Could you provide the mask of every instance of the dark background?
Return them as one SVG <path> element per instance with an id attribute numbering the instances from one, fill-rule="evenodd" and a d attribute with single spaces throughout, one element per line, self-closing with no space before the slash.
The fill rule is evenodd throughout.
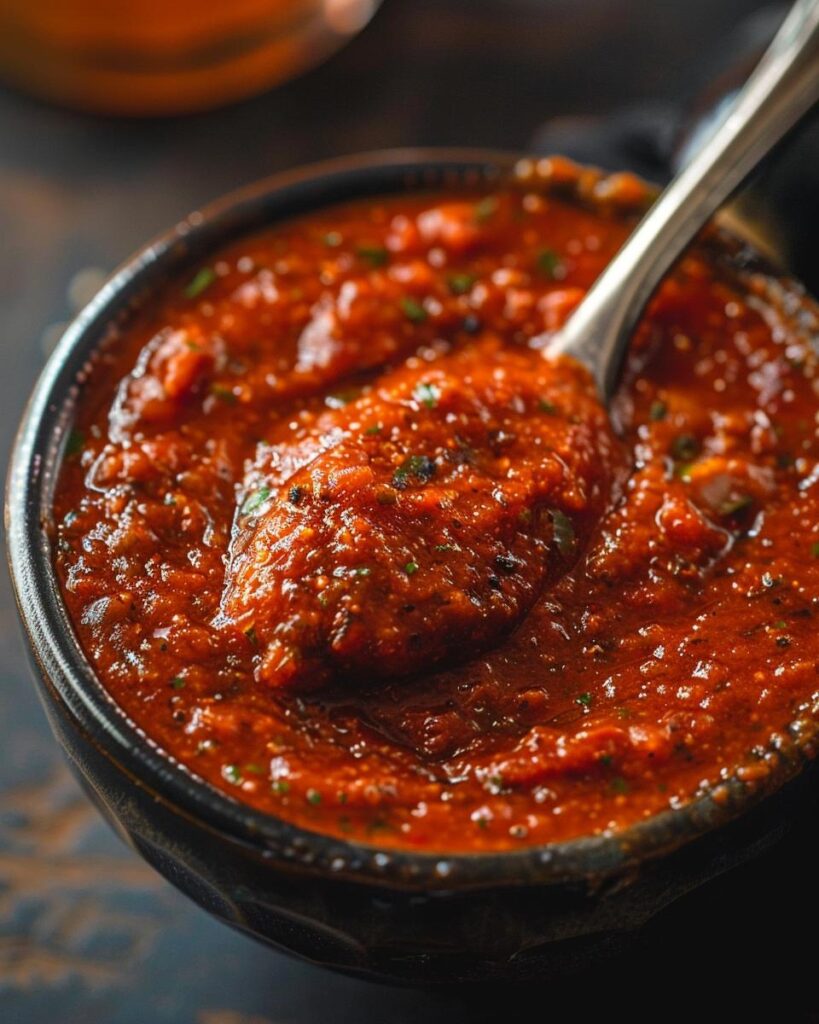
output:
<path id="1" fill-rule="evenodd" d="M 389 0 L 361 37 L 323 66 L 279 90 L 236 107 L 178 120 L 120 121 L 73 114 L 0 89 L 0 429 L 4 459 L 27 394 L 62 324 L 108 272 L 141 243 L 202 203 L 252 179 L 318 158 L 383 147 L 437 144 L 521 148 L 544 135 L 582 153 L 602 138 L 614 167 L 623 160 L 622 131 L 639 135 L 632 162 L 659 175 L 685 112 L 744 35 L 747 18 L 764 5 L 747 0 Z M 605 1012 L 641 1019 L 715 1018 L 717 1004 L 731 1005 L 726 1020 L 775 1013 L 778 1020 L 816 1019 L 817 944 L 813 925 L 819 906 L 813 807 L 807 807 L 780 847 L 666 911 L 635 940 L 635 947 L 590 976 L 523 992 L 423 993 L 388 989 L 348 979 L 288 960 L 217 924 L 168 886 L 110 834 L 67 774 L 34 696 L 6 577 L 0 591 L 0 1021 L 71 1024 L 272 1024 L 483 1021 L 521 1017 L 530 997 L 537 1017 L 589 1019 Z M 816 220 L 803 231 L 816 238 Z"/>

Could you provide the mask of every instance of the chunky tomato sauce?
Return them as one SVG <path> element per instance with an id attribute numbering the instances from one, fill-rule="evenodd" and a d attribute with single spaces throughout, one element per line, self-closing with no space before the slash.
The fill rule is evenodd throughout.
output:
<path id="1" fill-rule="evenodd" d="M 84 390 L 58 488 L 56 563 L 68 608 L 84 649 L 113 698 L 168 754 L 240 801 L 315 830 L 391 846 L 439 851 L 501 849 L 618 829 L 687 799 L 731 772 L 752 781 L 767 770 L 766 748 L 818 695 L 819 487 L 816 353 L 771 297 L 772 281 L 738 266 L 713 239 L 688 255 L 655 298 L 633 344 L 610 424 L 586 371 L 570 360 L 550 360 L 547 345 L 629 231 L 631 221 L 604 206 L 584 207 L 522 182 L 492 192 L 393 196 L 319 211 L 233 244 L 183 281 L 173 282 L 101 354 Z M 623 177 L 605 186 L 611 194 L 641 192 L 637 183 Z"/>

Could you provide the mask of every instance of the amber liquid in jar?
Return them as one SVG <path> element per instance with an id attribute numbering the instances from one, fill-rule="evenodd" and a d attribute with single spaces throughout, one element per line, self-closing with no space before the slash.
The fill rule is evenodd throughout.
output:
<path id="1" fill-rule="evenodd" d="M 233 0 L 229 3 L 201 0 L 5 0 L 0 6 L 0 76 L 31 92 L 67 105 L 100 112 L 131 115 L 174 114 L 221 105 L 256 93 L 285 80 L 332 53 L 364 26 L 382 0 Z"/>

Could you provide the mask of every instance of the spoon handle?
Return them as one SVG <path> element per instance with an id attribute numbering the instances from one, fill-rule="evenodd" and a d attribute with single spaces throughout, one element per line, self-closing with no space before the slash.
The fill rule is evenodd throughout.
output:
<path id="1" fill-rule="evenodd" d="M 628 342 L 644 308 L 658 284 L 696 234 L 776 144 L 819 99 L 819 0 L 797 0 L 765 54 L 719 125 L 651 207 L 552 344 L 550 351 L 572 355 L 589 367 L 606 402 L 611 397 Z"/>

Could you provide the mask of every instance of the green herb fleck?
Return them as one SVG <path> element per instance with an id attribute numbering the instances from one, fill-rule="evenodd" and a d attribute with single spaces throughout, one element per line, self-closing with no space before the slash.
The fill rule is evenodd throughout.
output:
<path id="1" fill-rule="evenodd" d="M 623 795 L 629 792 L 629 785 L 626 779 L 620 776 L 616 776 L 610 780 L 610 787 L 613 792 L 620 795 Z"/>
<path id="2" fill-rule="evenodd" d="M 819 558 L 819 541 L 817 541 L 812 543 L 811 548 L 811 553 L 813 558 Z"/>
<path id="3" fill-rule="evenodd" d="M 700 447 L 699 442 L 695 436 L 690 434 L 680 434 L 674 440 L 672 446 L 672 453 L 675 459 L 684 462 L 691 462 L 698 455 Z"/>
<path id="4" fill-rule="evenodd" d="M 677 464 L 675 468 L 675 475 L 680 479 L 686 482 L 690 481 L 693 468 L 693 463 L 689 462 Z"/>
<path id="5" fill-rule="evenodd" d="M 416 401 L 430 409 L 434 409 L 437 405 L 438 400 L 441 394 L 440 390 L 436 385 L 422 382 L 417 385 L 413 392 L 413 397 Z"/>
<path id="6" fill-rule="evenodd" d="M 178 676 L 171 679 L 171 686 L 176 690 L 180 690 L 184 688 L 186 684 L 184 678 Z"/>
<path id="7" fill-rule="evenodd" d="M 474 212 L 474 217 L 477 223 L 482 224 L 491 218 L 497 211 L 499 204 L 498 199 L 494 196 L 486 196 L 475 205 Z"/>
<path id="8" fill-rule="evenodd" d="M 565 268 L 558 254 L 553 249 L 544 249 L 539 254 L 537 260 L 537 265 L 539 270 L 553 280 L 558 279 L 565 276 Z"/>
<path id="9" fill-rule="evenodd" d="M 251 774 L 260 775 L 264 774 L 264 767 L 256 762 L 252 762 L 245 764 L 244 768 L 247 772 Z"/>
<path id="10" fill-rule="evenodd" d="M 720 505 L 718 510 L 720 515 L 725 516 L 734 515 L 747 508 L 753 503 L 753 498 L 749 495 L 742 495 L 735 498 L 726 500 Z"/>
<path id="11" fill-rule="evenodd" d="M 470 291 L 477 279 L 472 275 L 467 273 L 456 273 L 448 276 L 447 282 L 450 292 L 455 295 L 463 295 Z"/>
<path id="12" fill-rule="evenodd" d="M 407 575 L 410 576 L 417 572 L 420 566 L 415 561 L 411 561 L 405 564 L 404 570 Z"/>
<path id="13" fill-rule="evenodd" d="M 258 642 L 255 626 L 249 626 L 244 632 L 244 634 L 247 638 L 250 643 L 256 646 Z"/>
<path id="14" fill-rule="evenodd" d="M 437 552 L 444 553 L 449 552 L 455 550 L 454 545 L 446 543 L 442 544 L 434 545 L 433 550 Z"/>
<path id="15" fill-rule="evenodd" d="M 322 239 L 325 245 L 329 247 L 337 247 L 341 245 L 343 240 L 341 234 L 337 231 L 332 231 L 325 234 Z"/>
<path id="16" fill-rule="evenodd" d="M 272 791 L 278 795 L 282 796 L 287 794 L 290 790 L 290 784 L 285 780 L 274 780 L 271 785 Z"/>
<path id="17" fill-rule="evenodd" d="M 379 434 L 383 429 L 384 425 L 380 421 L 365 430 L 365 436 L 374 436 Z"/>
<path id="18" fill-rule="evenodd" d="M 664 420 L 666 418 L 668 410 L 667 404 L 661 400 L 656 400 L 652 402 L 649 411 L 650 420 L 657 422 Z"/>
<path id="19" fill-rule="evenodd" d="M 358 577 L 367 577 L 371 575 L 371 568 L 364 566 L 366 567 L 358 567 L 354 569 L 354 575 Z"/>
<path id="20" fill-rule="evenodd" d="M 428 315 L 422 304 L 413 298 L 408 296 L 401 298 L 400 305 L 402 310 L 405 315 L 411 322 L 419 324 L 426 320 Z"/>
<path id="21" fill-rule="evenodd" d="M 589 708 L 591 705 L 593 700 L 592 695 L 588 692 L 584 692 L 575 698 L 575 703 L 585 708 Z"/>
<path id="22" fill-rule="evenodd" d="M 269 497 L 271 492 L 269 487 L 264 486 L 256 492 L 248 496 L 242 506 L 241 511 L 241 515 L 247 515 L 258 509 Z"/>
<path id="23" fill-rule="evenodd" d="M 83 449 L 85 442 L 84 434 L 80 430 L 73 429 L 69 434 L 66 442 L 65 451 L 65 457 L 70 458 L 80 453 Z"/>
<path id="24" fill-rule="evenodd" d="M 222 770 L 222 774 L 225 779 L 235 785 L 240 784 L 243 780 L 242 775 L 237 765 L 233 764 L 223 766 Z"/>
<path id="25" fill-rule="evenodd" d="M 558 411 L 558 407 L 554 403 L 549 400 L 541 397 L 538 402 L 538 411 L 551 415 L 555 415 Z"/>
<path id="26" fill-rule="evenodd" d="M 184 290 L 185 297 L 189 299 L 193 299 L 201 295 L 216 280 L 217 276 L 214 270 L 208 267 L 202 267 L 195 275 Z"/>
<path id="27" fill-rule="evenodd" d="M 344 391 L 337 392 L 327 395 L 325 399 L 325 404 L 330 408 L 337 409 L 342 408 L 359 398 L 361 394 L 361 388 L 351 388 Z"/>
<path id="28" fill-rule="evenodd" d="M 432 479 L 436 472 L 436 465 L 433 459 L 425 455 L 413 455 L 406 457 L 393 474 L 392 485 L 399 490 L 405 488 L 411 478 L 425 483 Z"/>
<path id="29" fill-rule="evenodd" d="M 210 389 L 211 394 L 227 404 L 232 405 L 236 404 L 237 400 L 236 394 L 229 388 L 219 385 L 213 384 Z"/>
<path id="30" fill-rule="evenodd" d="M 322 798 L 320 793 L 317 789 L 309 788 L 306 793 L 306 799 L 310 804 L 315 806 L 320 804 Z"/>
<path id="31" fill-rule="evenodd" d="M 560 554 L 566 556 L 572 553 L 575 543 L 575 534 L 572 522 L 566 514 L 561 511 L 553 508 L 550 513 L 552 519 L 553 529 L 553 538 Z"/>
<path id="32" fill-rule="evenodd" d="M 358 257 L 368 263 L 374 268 L 382 267 L 387 264 L 389 256 L 388 252 L 384 247 L 370 246 L 360 246 L 356 251 Z"/>

